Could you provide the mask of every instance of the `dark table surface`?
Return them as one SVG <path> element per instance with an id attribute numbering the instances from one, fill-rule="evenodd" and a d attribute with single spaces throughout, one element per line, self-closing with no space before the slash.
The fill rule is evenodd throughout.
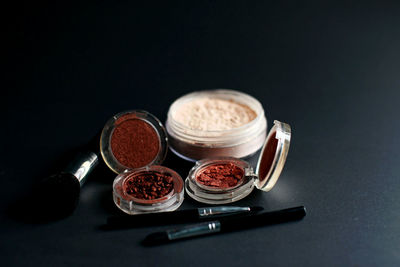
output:
<path id="1" fill-rule="evenodd" d="M 398 266 L 400 262 L 400 141 L 399 105 L 400 94 L 400 3 L 374 2 L 315 3 L 300 1 L 268 1 L 253 3 L 247 1 L 155 2 L 137 4 L 127 1 L 123 3 L 61 4 L 31 2 L 4 9 L 10 16 L 3 42 L 7 46 L 3 62 L 5 66 L 0 109 L 2 114 L 0 168 L 1 207 L 0 250 L 2 266 L 128 266 L 211 266 L 215 265 L 240 266 Z M 245 92 L 255 97 L 263 104 L 270 126 L 274 118 L 291 124 L 293 133 L 290 151 L 283 173 L 273 190 L 267 193 L 254 192 L 237 205 L 261 205 L 270 210 L 300 205 L 306 205 L 309 214 L 302 221 L 201 238 L 150 248 L 141 246 L 140 242 L 149 232 L 169 228 L 164 226 L 104 232 L 101 227 L 109 215 L 120 214 L 111 198 L 113 174 L 104 168 L 94 173 L 82 189 L 79 206 L 72 215 L 62 220 L 48 223 L 29 223 L 14 215 L 39 208 L 27 201 L 16 207 L 12 204 L 39 180 L 64 164 L 72 152 L 91 138 L 113 114 L 130 109 L 145 109 L 165 121 L 169 105 L 179 96 L 192 91 L 213 88 L 230 88 Z M 170 153 L 164 165 L 173 168 L 185 177 L 192 164 L 176 158 Z M 205 206 L 186 198 L 181 208 Z"/>

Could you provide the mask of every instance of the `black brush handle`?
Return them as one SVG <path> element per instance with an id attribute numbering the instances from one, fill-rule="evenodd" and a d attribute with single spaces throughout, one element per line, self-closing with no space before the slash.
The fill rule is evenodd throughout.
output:
<path id="1" fill-rule="evenodd" d="M 195 208 L 194 210 L 184 210 L 169 212 L 154 213 L 134 215 L 128 215 L 112 216 L 107 219 L 107 224 L 109 228 L 129 228 L 134 227 L 155 225 L 177 223 L 183 221 L 192 221 L 198 219 L 198 212 Z"/>
<path id="2" fill-rule="evenodd" d="M 306 210 L 304 206 L 295 207 L 281 210 L 262 213 L 255 216 L 244 217 L 235 219 L 223 219 L 219 220 L 221 227 L 221 232 L 228 232 L 241 230 L 269 225 L 302 219 L 306 214 Z"/>

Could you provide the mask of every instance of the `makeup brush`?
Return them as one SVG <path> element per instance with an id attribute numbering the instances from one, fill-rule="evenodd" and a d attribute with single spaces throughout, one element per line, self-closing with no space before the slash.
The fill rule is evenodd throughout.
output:
<path id="1" fill-rule="evenodd" d="M 248 207 L 226 206 L 217 206 L 215 207 L 208 207 L 192 209 L 181 210 L 169 212 L 151 213 L 145 214 L 112 216 L 107 219 L 107 228 L 112 229 L 129 228 L 145 226 L 156 225 L 174 224 L 203 221 L 218 218 L 230 216 L 236 216 L 254 214 L 264 209 L 258 206 Z"/>
<path id="2" fill-rule="evenodd" d="M 71 214 L 79 203 L 80 189 L 85 182 L 89 174 L 98 164 L 98 143 L 99 137 L 97 134 L 88 145 L 82 148 L 82 152 L 79 152 L 70 162 L 64 170 L 48 177 L 41 181 L 32 192 L 32 197 L 29 204 L 33 205 L 35 207 L 29 212 L 35 217 L 40 220 L 51 220 L 63 218 Z"/>
<path id="3" fill-rule="evenodd" d="M 222 233 L 226 232 L 237 231 L 251 228 L 258 227 L 301 219 L 306 215 L 306 210 L 304 206 L 299 206 L 297 207 L 274 211 L 254 214 L 247 216 L 235 218 L 236 217 L 223 218 L 216 220 L 196 224 L 188 225 L 181 227 L 167 230 L 163 232 L 157 232 L 149 235 L 142 241 L 143 245 L 149 246 L 172 242 L 177 240 L 189 238 L 210 234 Z"/>

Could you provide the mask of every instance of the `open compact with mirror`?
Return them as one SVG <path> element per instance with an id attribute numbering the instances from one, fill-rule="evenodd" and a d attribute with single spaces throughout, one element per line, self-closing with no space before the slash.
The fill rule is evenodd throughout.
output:
<path id="1" fill-rule="evenodd" d="M 223 204 L 237 201 L 245 197 L 251 193 L 254 187 L 261 190 L 266 191 L 270 191 L 277 181 L 284 166 L 290 145 L 291 129 L 289 125 L 275 120 L 274 125 L 270 131 L 262 148 L 255 171 L 247 161 L 240 159 L 227 157 L 199 160 L 191 170 L 185 182 L 185 188 L 188 195 L 199 202 L 210 204 Z"/>
<path id="2" fill-rule="evenodd" d="M 184 195 L 183 180 L 178 173 L 171 169 L 160 165 L 164 161 L 168 148 L 167 134 L 161 122 L 153 115 L 145 111 L 139 110 L 132 110 L 117 114 L 110 119 L 106 124 L 103 129 L 100 140 L 101 155 L 109 168 L 113 171 L 118 174 L 113 183 L 113 195 L 114 203 L 123 211 L 129 214 L 133 214 L 151 212 L 159 212 L 176 210 L 183 203 Z"/>

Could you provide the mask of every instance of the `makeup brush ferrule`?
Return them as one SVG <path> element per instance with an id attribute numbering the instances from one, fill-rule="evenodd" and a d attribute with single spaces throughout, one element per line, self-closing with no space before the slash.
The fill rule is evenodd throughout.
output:
<path id="1" fill-rule="evenodd" d="M 200 208 L 198 209 L 199 217 L 206 217 L 216 215 L 220 215 L 224 214 L 229 213 L 243 212 L 250 211 L 250 208 L 248 207 L 238 207 L 224 206 L 221 206 L 217 207 L 210 207 Z"/>
<path id="2" fill-rule="evenodd" d="M 71 174 L 77 178 L 81 186 L 85 181 L 88 175 L 94 168 L 98 163 L 98 157 L 95 152 L 91 152 L 87 151 L 89 152 L 83 152 L 78 154 L 74 159 L 67 167 L 67 168 L 63 171 Z"/>
<path id="3" fill-rule="evenodd" d="M 180 239 L 190 237 L 201 235 L 209 234 L 213 233 L 218 232 L 221 230 L 221 225 L 219 221 L 209 221 L 211 222 L 206 222 L 175 229 L 167 230 L 166 232 L 168 236 L 168 239 L 171 240 Z"/>

